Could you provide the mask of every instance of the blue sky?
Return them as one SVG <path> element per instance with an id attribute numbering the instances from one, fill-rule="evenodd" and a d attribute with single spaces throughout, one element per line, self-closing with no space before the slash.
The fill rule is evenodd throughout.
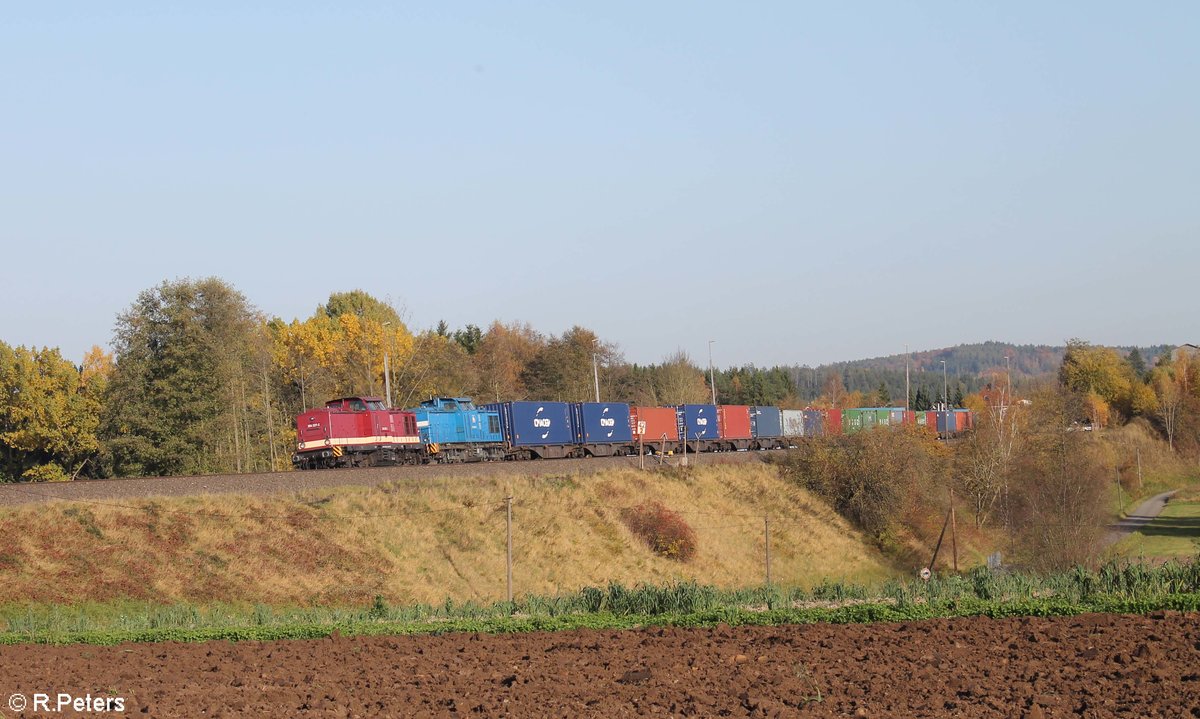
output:
<path id="1" fill-rule="evenodd" d="M 812 364 L 985 340 L 1057 344 L 1072 336 L 1106 344 L 1199 343 L 1194 283 L 1200 264 L 1200 47 L 1200 5 L 1193 3 L 630 3 L 457 3 L 419 10 L 393 3 L 126 3 L 10 5 L 0 26 L 0 233 L 5 259 L 0 339 L 12 344 L 59 346 L 71 358 L 110 340 L 114 318 L 142 291 L 167 279 L 215 275 L 232 283 L 268 316 L 305 317 L 332 292 L 359 288 L 399 305 L 414 328 L 521 320 L 554 334 L 580 323 L 619 345 L 629 361 L 654 362 L 681 347 L 703 363 L 712 338 L 715 364 Z"/>

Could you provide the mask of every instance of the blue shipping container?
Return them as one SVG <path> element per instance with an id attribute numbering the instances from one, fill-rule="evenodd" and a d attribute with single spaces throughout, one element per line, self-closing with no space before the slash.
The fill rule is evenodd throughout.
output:
<path id="1" fill-rule="evenodd" d="M 718 430 L 717 410 L 715 405 L 707 404 L 685 404 L 677 408 L 677 419 L 682 436 L 689 440 L 715 440 L 719 439 Z"/>
<path id="2" fill-rule="evenodd" d="M 577 441 L 587 444 L 600 444 L 631 443 L 633 439 L 630 418 L 630 406 L 625 403 L 602 403 L 587 402 L 573 404 L 574 418 L 574 427 Z"/>
<path id="3" fill-rule="evenodd" d="M 937 423 L 937 432 L 940 434 L 947 434 L 953 431 L 952 422 L 953 424 L 953 417 L 951 412 L 943 411 L 936 411 Z"/>
<path id="4" fill-rule="evenodd" d="M 432 398 L 409 410 L 415 413 L 420 439 L 423 444 L 461 443 L 498 443 L 503 441 L 498 412 L 477 409 L 470 398 L 446 398 Z"/>
<path id="5" fill-rule="evenodd" d="M 804 410 L 804 436 L 809 437 L 820 436 L 824 436 L 824 423 L 825 417 L 824 413 L 819 410 Z"/>
<path id="6" fill-rule="evenodd" d="M 782 413 L 779 408 L 767 406 L 751 406 L 750 411 L 752 436 L 756 438 L 773 438 L 783 436 L 783 428 Z"/>
<path id="7" fill-rule="evenodd" d="M 500 417 L 500 421 L 505 440 L 512 446 L 569 445 L 577 444 L 570 404 L 565 402 L 541 402 L 520 401 L 486 405 L 485 409 L 497 411 Z"/>

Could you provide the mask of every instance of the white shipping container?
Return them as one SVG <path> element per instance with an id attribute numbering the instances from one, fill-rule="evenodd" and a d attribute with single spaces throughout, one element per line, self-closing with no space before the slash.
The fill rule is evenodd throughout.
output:
<path id="1" fill-rule="evenodd" d="M 804 436 L 804 423 L 803 412 L 799 410 L 786 410 L 782 410 L 783 434 L 786 437 L 797 437 Z"/>

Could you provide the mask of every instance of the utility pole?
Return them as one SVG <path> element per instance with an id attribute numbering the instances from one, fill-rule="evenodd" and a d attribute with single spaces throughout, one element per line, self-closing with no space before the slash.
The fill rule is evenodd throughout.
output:
<path id="1" fill-rule="evenodd" d="M 507 601 L 511 610 L 513 599 L 512 558 L 512 501 L 513 497 L 510 495 L 505 497 L 506 505 L 506 518 L 507 546 L 506 567 Z"/>
<path id="2" fill-rule="evenodd" d="M 765 569 L 766 587 L 769 589 L 771 585 L 771 569 L 770 548 L 769 515 L 764 515 L 764 530 L 765 552 Z"/>
<path id="3" fill-rule="evenodd" d="M 958 573 L 958 556 L 955 507 L 954 500 L 954 491 L 952 487 L 950 490 L 950 513 L 952 540 L 953 560 L 953 568 L 954 572 Z"/>
<path id="4" fill-rule="evenodd" d="M 1118 497 L 1118 516 L 1120 517 L 1123 513 L 1124 506 L 1123 499 L 1123 489 L 1121 483 L 1119 467 L 1114 466 L 1115 474 L 1115 478 Z"/>
<path id="5" fill-rule="evenodd" d="M 716 397 L 714 373 L 712 357 L 712 346 L 715 340 L 708 340 L 709 352 L 710 385 L 712 394 L 712 403 L 716 406 Z"/>
<path id="6" fill-rule="evenodd" d="M 1140 490 L 1142 487 L 1142 467 L 1140 453 L 1140 445 L 1136 449 L 1137 466 L 1138 476 L 1138 489 Z"/>

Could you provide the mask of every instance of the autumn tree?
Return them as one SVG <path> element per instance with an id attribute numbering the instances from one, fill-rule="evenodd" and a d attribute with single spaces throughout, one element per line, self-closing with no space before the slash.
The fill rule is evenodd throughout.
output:
<path id="1" fill-rule="evenodd" d="M 961 438 L 954 451 L 954 477 L 960 493 L 971 505 L 976 527 L 981 527 L 988 522 L 998 505 L 1005 510 L 1016 458 L 1020 453 L 1020 442 L 1024 435 L 1020 428 L 1029 415 L 1024 406 L 988 404 L 978 401 L 978 395 L 971 395 L 967 402 L 975 412 L 975 429 Z"/>
<path id="2" fill-rule="evenodd" d="M 705 373 L 691 361 L 687 353 L 680 349 L 649 370 L 650 380 L 650 404 L 661 406 L 675 406 L 681 404 L 710 402 L 711 392 L 706 381 Z"/>
<path id="3" fill-rule="evenodd" d="M 927 496 L 943 483 L 946 469 L 946 453 L 935 437 L 914 427 L 906 426 L 840 436 L 817 437 L 803 443 L 780 459 L 786 477 L 825 499 L 840 513 L 881 544 L 916 511 L 925 511 L 917 507 L 919 498 Z"/>
<path id="4" fill-rule="evenodd" d="M 528 399 L 530 395 L 523 379 L 527 366 L 538 355 L 546 340 L 527 323 L 516 323 L 507 325 L 497 321 L 482 335 L 473 356 L 474 362 L 479 379 L 479 390 L 484 400 L 495 402 Z"/>
<path id="5" fill-rule="evenodd" d="M 398 406 L 410 407 L 429 397 L 444 396 L 473 396 L 479 387 L 479 376 L 468 352 L 461 343 L 434 330 L 421 333 L 414 342 L 415 351 L 406 360 L 399 374 L 396 390 Z"/>
<path id="6" fill-rule="evenodd" d="M 1131 390 L 1135 381 L 1133 369 L 1115 350 L 1091 345 L 1079 339 L 1069 340 L 1058 375 L 1060 384 L 1066 389 L 1087 397 L 1086 405 L 1082 408 L 1096 427 L 1107 425 L 1110 410 L 1115 409 L 1128 415 L 1131 407 Z"/>
<path id="7" fill-rule="evenodd" d="M 1106 526 L 1105 502 L 1112 483 L 1111 466 L 1101 454 L 1104 444 L 1089 440 L 1085 432 L 1067 431 L 1071 422 L 1083 412 L 1086 394 L 1060 387 L 1033 393 L 1028 425 L 1023 429 L 1022 450 L 1015 458 L 1011 494 L 1013 521 L 1028 562 L 1039 569 L 1058 569 L 1091 561 Z"/>
<path id="8" fill-rule="evenodd" d="M 587 401 L 595 398 L 593 359 L 593 354 L 600 368 L 619 363 L 620 355 L 615 346 L 601 342 L 595 333 L 583 327 L 576 326 L 558 337 L 551 337 L 526 367 L 521 376 L 522 383 L 537 397 L 562 401 Z"/>
<path id="9" fill-rule="evenodd" d="M 286 323 L 276 318 L 268 324 L 272 342 L 272 356 L 290 410 L 294 413 L 334 398 L 352 395 L 383 395 L 385 386 L 384 360 L 387 355 L 396 396 L 401 391 L 400 384 L 415 377 L 411 366 L 415 350 L 413 338 L 396 310 L 359 289 L 348 293 L 335 293 L 306 320 Z"/>
<path id="10" fill-rule="evenodd" d="M 70 479 L 80 474 L 95 457 L 99 449 L 98 429 L 103 392 L 111 366 L 110 358 L 96 347 L 89 351 L 79 367 L 64 359 L 57 349 L 12 348 L 0 341 L 0 481 L 25 480 L 33 481 Z"/>
<path id="11" fill-rule="evenodd" d="M 1172 449 L 1178 449 L 1185 453 L 1196 453 L 1200 448 L 1200 365 L 1189 348 L 1179 348 L 1173 352 L 1162 355 L 1150 373 L 1150 383 L 1155 396 L 1155 414 Z"/>

